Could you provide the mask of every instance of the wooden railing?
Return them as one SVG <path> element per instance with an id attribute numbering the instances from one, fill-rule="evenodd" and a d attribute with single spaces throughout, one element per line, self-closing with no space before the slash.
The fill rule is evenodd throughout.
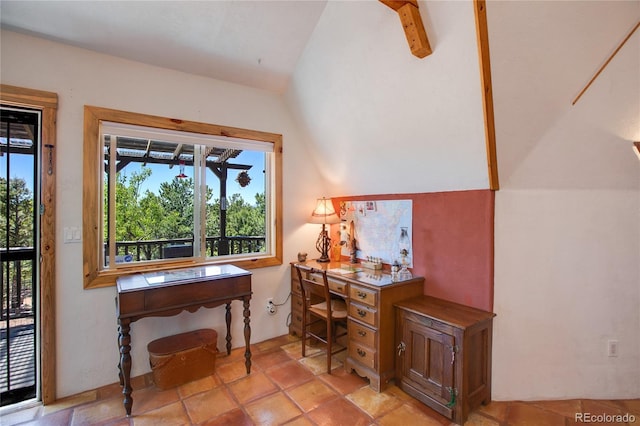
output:
<path id="1" fill-rule="evenodd" d="M 125 256 L 127 261 L 140 261 L 182 257 L 188 257 L 193 255 L 193 239 L 189 238 L 182 238 L 178 239 L 165 239 L 138 241 L 122 241 L 116 242 L 116 251 L 117 261 L 124 261 Z M 223 255 L 228 255 L 258 253 L 264 252 L 266 248 L 266 238 L 263 236 L 234 236 L 223 239 L 219 237 L 206 237 L 206 255 L 213 257 Z M 105 255 L 108 256 L 108 246 L 105 244 Z"/>
<path id="2" fill-rule="evenodd" d="M 1 300 L 0 319 L 4 320 L 33 317 L 35 304 L 32 274 L 33 269 L 34 249 L 30 247 L 0 249 L 0 278 L 0 296 Z M 165 239 L 141 241 L 124 241 L 116 243 L 116 255 L 123 258 L 127 256 L 132 257 L 127 261 L 140 261 L 193 256 L 193 239 L 184 238 L 182 239 Z M 266 240 L 264 236 L 244 236 L 240 237 L 227 237 L 224 241 L 219 237 L 206 237 L 206 255 L 213 257 L 225 254 L 241 254 L 260 253 L 265 251 Z M 105 255 L 109 253 L 105 245 Z M 224 247 L 229 247 L 225 252 Z"/>
<path id="3" fill-rule="evenodd" d="M 30 247 L 20 248 L 0 249 L 0 267 L 2 268 L 0 272 L 1 314 L 0 316 L 2 320 L 33 317 L 35 304 L 33 284 L 33 270 L 34 266 L 33 261 L 35 254 L 34 249 Z M 0 328 L 5 328 L 3 323 Z"/>

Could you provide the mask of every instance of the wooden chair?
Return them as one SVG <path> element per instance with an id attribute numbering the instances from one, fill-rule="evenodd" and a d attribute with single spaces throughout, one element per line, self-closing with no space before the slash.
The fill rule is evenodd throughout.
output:
<path id="1" fill-rule="evenodd" d="M 346 328 L 347 306 L 343 299 L 339 297 L 332 299 L 328 282 L 326 271 L 315 269 L 305 270 L 295 264 L 300 284 L 303 308 L 302 323 L 302 356 L 306 357 L 306 341 L 309 336 L 327 344 L 327 373 L 331 375 L 331 359 L 332 355 L 346 349 L 346 346 L 334 352 L 333 345 L 337 338 L 347 334 Z M 345 331 L 338 335 L 336 327 L 340 324 L 345 327 Z M 313 327 L 317 324 L 325 322 L 325 327 Z M 324 336 L 320 333 L 324 331 Z"/>

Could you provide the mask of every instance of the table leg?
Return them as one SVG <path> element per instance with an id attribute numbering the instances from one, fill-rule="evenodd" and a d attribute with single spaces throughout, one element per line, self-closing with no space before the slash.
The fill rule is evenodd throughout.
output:
<path id="1" fill-rule="evenodd" d="M 250 297 L 246 297 L 243 299 L 243 303 L 244 311 L 243 309 L 244 323 L 245 353 L 245 362 L 247 374 L 250 374 L 251 366 L 251 361 L 250 338 L 251 334 L 250 323 Z"/>
<path id="2" fill-rule="evenodd" d="M 130 417 L 133 403 L 131 381 L 130 383 L 131 364 L 132 364 L 130 352 L 131 348 L 130 327 L 130 320 L 119 320 L 119 339 L 120 361 L 119 367 L 120 380 L 123 387 L 122 392 L 124 396 L 123 403 L 127 417 Z"/>
<path id="3" fill-rule="evenodd" d="M 226 313 L 225 315 L 227 331 L 226 338 L 226 345 L 227 355 L 231 355 L 232 342 L 231 344 L 232 339 L 231 334 L 231 304 L 230 302 L 226 304 Z"/>

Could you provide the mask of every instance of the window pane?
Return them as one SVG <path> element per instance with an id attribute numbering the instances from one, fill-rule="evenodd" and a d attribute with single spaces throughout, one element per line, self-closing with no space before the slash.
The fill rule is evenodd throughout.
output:
<path id="1" fill-rule="evenodd" d="M 162 270 L 169 261 L 175 266 L 233 261 L 235 265 L 250 269 L 282 264 L 282 136 L 278 134 L 163 117 L 85 106 L 83 165 L 85 169 L 83 191 L 83 254 L 85 262 L 84 288 L 93 288 L 113 284 L 116 277 L 126 272 Z M 184 161 L 182 173 L 180 161 Z"/>
<path id="2" fill-rule="evenodd" d="M 265 198 L 267 190 L 265 171 L 268 154 L 264 152 L 244 150 L 225 150 L 231 157 L 225 162 L 207 160 L 207 171 L 206 175 L 207 193 L 212 195 L 213 202 L 208 202 L 206 217 L 207 242 L 206 253 L 208 257 L 215 256 L 257 254 L 266 254 L 266 213 Z"/>
<path id="3" fill-rule="evenodd" d="M 151 141 L 119 136 L 115 138 L 117 150 L 116 179 L 111 181 L 115 188 L 115 205 L 112 211 L 115 215 L 115 238 L 107 241 L 114 241 L 116 264 L 188 257 L 192 257 L 194 253 L 194 168 L 193 164 L 194 146 L 161 141 Z M 108 233 L 109 210 L 105 208 L 105 229 Z"/>

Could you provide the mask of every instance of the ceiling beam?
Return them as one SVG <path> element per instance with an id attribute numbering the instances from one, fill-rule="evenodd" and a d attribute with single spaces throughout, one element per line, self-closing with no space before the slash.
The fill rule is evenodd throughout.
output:
<path id="1" fill-rule="evenodd" d="M 423 58 L 431 54 L 432 52 L 419 10 L 417 0 L 378 0 L 397 12 L 399 16 L 411 51 L 413 55 L 419 58 Z"/>
<path id="2" fill-rule="evenodd" d="M 486 4 L 485 0 L 473 0 L 476 25 L 477 44 L 478 52 L 483 105 L 483 112 L 485 128 L 485 141 L 487 161 L 489 188 L 492 190 L 499 190 L 498 166 L 497 162 L 495 124 L 492 88 L 490 57 L 488 30 L 486 12 Z"/>
<path id="3" fill-rule="evenodd" d="M 379 1 L 396 11 L 406 4 L 412 4 L 416 7 L 418 7 L 418 5 L 417 0 L 381 0 Z"/>

